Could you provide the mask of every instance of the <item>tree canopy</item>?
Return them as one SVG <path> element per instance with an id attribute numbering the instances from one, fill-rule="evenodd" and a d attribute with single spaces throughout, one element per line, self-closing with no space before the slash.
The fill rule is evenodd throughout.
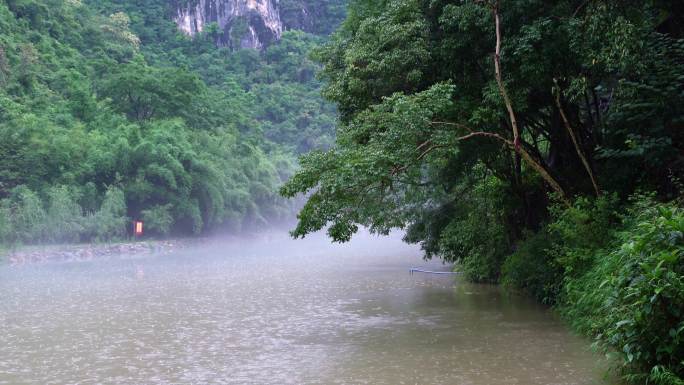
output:
<path id="1" fill-rule="evenodd" d="M 337 103 L 341 118 L 335 147 L 328 152 L 314 152 L 301 158 L 302 168 L 281 191 L 287 196 L 311 193 L 294 234 L 301 236 L 329 225 L 329 234 L 336 240 L 348 240 L 359 224 L 385 234 L 390 228 L 408 226 L 409 239 L 422 242 L 427 251 L 466 257 L 470 250 L 449 250 L 448 228 L 473 214 L 487 219 L 487 215 L 466 202 L 482 184 L 498 186 L 505 213 L 492 220 L 501 221 L 504 236 L 511 248 L 526 230 L 537 230 L 548 215 L 549 191 L 567 203 L 574 197 L 616 192 L 625 197 L 638 188 L 655 189 L 664 195 L 673 194 L 672 176 L 682 178 L 682 77 L 684 70 L 681 29 L 673 28 L 678 17 L 674 2 L 532 1 L 469 1 L 457 3 L 446 1 L 397 0 L 384 2 L 352 1 L 346 23 L 316 55 L 323 63 L 324 96 Z"/>

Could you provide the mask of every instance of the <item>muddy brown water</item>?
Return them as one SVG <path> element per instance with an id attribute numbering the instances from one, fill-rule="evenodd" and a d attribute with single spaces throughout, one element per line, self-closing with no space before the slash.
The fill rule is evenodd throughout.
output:
<path id="1" fill-rule="evenodd" d="M 467 284 L 459 277 L 407 272 L 413 266 L 436 270 L 449 270 L 439 262 L 423 262 L 418 249 L 401 244 L 399 237 L 379 238 L 363 235 L 349 245 L 332 246 L 319 237 L 293 243 L 280 234 L 237 242 L 218 244 L 169 256 L 125 257 L 86 262 L 0 267 L 0 384 L 460 384 L 465 385 L 604 384 L 602 358 L 588 350 L 589 342 L 572 335 L 552 312 L 528 299 L 492 286 Z"/>

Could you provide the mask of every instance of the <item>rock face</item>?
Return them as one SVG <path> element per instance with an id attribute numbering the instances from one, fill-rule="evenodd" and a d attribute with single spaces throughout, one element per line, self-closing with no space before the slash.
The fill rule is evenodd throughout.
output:
<path id="1" fill-rule="evenodd" d="M 209 25 L 215 22 L 219 29 L 215 35 L 217 45 L 234 49 L 245 48 L 260 49 L 280 38 L 283 28 L 278 7 L 278 0 L 174 0 L 176 10 L 174 19 L 180 30 L 188 35 L 193 36 L 206 30 Z"/>
<path id="2" fill-rule="evenodd" d="M 281 1 L 279 5 L 281 17 L 286 30 L 294 29 L 313 32 L 315 27 L 314 22 L 314 15 L 308 4 L 303 0 L 291 0 L 287 1 Z"/>
<path id="3" fill-rule="evenodd" d="M 279 0 L 279 7 L 280 15 L 285 30 L 301 30 L 319 35 L 328 35 L 333 32 L 346 16 L 347 0 Z"/>

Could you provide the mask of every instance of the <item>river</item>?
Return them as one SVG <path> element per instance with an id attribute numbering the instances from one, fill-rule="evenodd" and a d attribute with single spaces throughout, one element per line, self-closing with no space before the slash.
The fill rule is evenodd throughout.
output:
<path id="1" fill-rule="evenodd" d="M 278 234 L 236 242 L 214 242 L 202 248 L 159 257 L 123 257 L 97 261 L 0 267 L 0 384 L 455 384 L 464 385 L 603 384 L 603 367 L 600 358 L 589 350 L 588 341 L 573 336 L 551 311 L 526 298 L 510 294 L 497 287 L 464 283 L 462 278 L 447 275 L 409 274 L 409 267 L 449 270 L 439 262 L 423 262 L 418 249 L 402 244 L 398 236 L 378 238 L 362 234 L 352 244 L 331 246 L 320 237 L 294 242 Z"/>

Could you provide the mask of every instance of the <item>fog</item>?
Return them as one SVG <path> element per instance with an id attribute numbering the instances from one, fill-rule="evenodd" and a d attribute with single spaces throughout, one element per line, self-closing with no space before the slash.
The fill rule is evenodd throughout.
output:
<path id="1" fill-rule="evenodd" d="M 300 238 L 294 239 L 287 228 L 281 228 L 249 233 L 238 236 L 234 235 L 215 235 L 211 237 L 198 240 L 190 240 L 191 245 L 187 251 L 201 251 L 203 255 L 223 258 L 232 256 L 269 257 L 276 255 L 282 258 L 297 257 L 301 256 L 352 259 L 363 257 L 367 258 L 395 256 L 414 257 L 417 263 L 421 263 L 423 254 L 418 245 L 408 244 L 402 240 L 404 234 L 398 230 L 388 235 L 371 234 L 368 230 L 362 229 L 352 237 L 351 241 L 345 243 L 333 242 L 323 230 Z"/>
<path id="2" fill-rule="evenodd" d="M 302 240 L 292 240 L 285 231 L 272 231 L 260 235 L 203 239 L 170 254 L 117 256 L 89 261 L 50 263 L 0 267 L 0 384 L 414 384 L 594 384 L 602 382 L 592 354 L 584 350 L 586 342 L 571 336 L 548 310 L 523 297 L 507 294 L 495 287 L 463 283 L 459 277 L 408 273 L 411 266 L 443 271 L 452 268 L 437 261 L 424 261 L 419 248 L 402 243 L 400 232 L 380 238 L 361 231 L 349 244 L 331 244 L 324 234 L 315 234 Z"/>

